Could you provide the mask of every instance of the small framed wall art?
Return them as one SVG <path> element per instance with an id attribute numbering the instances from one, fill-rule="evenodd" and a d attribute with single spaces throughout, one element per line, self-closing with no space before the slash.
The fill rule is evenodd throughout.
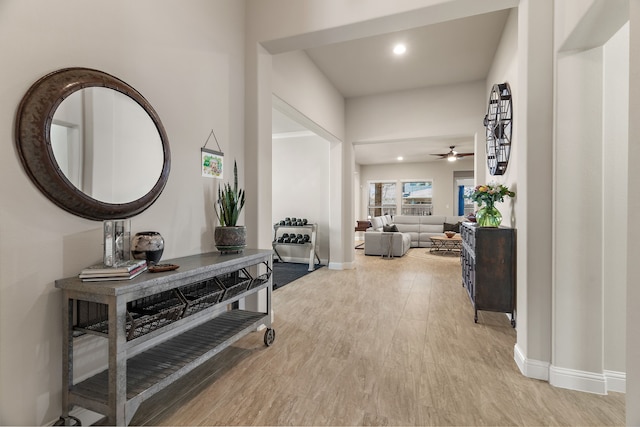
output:
<path id="1" fill-rule="evenodd" d="M 223 160 L 224 156 L 222 152 L 207 149 L 203 147 L 201 150 L 201 164 L 202 176 L 205 177 L 223 179 Z"/>

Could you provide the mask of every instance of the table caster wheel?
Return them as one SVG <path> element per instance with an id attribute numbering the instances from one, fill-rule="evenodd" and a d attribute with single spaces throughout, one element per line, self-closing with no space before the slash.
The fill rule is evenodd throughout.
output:
<path id="1" fill-rule="evenodd" d="M 270 328 L 267 328 L 265 332 L 264 338 L 264 342 L 266 346 L 271 346 L 273 343 L 275 339 L 275 330 Z"/>

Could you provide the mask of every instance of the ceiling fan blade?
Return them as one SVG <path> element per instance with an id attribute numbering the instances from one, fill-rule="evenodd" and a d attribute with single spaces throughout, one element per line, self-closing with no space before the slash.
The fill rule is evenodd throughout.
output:
<path id="1" fill-rule="evenodd" d="M 473 153 L 457 153 L 456 156 L 459 157 L 472 156 L 475 154 Z"/>

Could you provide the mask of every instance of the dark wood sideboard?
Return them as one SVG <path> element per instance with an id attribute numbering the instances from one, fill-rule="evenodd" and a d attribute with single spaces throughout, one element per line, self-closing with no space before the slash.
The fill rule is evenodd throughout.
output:
<path id="1" fill-rule="evenodd" d="M 511 313 L 511 325 L 515 328 L 516 274 L 516 230 L 508 227 L 491 228 L 479 227 L 474 223 L 466 222 L 461 225 L 460 233 L 463 242 L 461 255 L 462 273 L 462 282 L 468 293 L 474 309 L 474 322 L 478 322 L 478 310 Z"/>

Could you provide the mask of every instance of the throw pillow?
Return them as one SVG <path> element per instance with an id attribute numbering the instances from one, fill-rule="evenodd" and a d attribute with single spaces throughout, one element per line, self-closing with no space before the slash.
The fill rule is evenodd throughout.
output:
<path id="1" fill-rule="evenodd" d="M 398 232 L 398 229 L 396 225 L 394 224 L 390 224 L 392 225 L 384 225 L 383 227 L 383 231 L 386 232 Z"/>
<path id="2" fill-rule="evenodd" d="M 446 221 L 443 225 L 443 232 L 450 231 L 452 231 L 458 233 L 460 232 L 460 227 L 461 223 L 459 222 L 455 224 L 446 223 Z"/>

